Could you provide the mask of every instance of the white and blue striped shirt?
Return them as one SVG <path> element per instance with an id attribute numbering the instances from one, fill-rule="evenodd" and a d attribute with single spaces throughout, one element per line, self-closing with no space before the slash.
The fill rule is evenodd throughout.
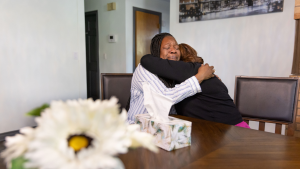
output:
<path id="1" fill-rule="evenodd" d="M 130 108 L 128 112 L 128 117 L 127 121 L 129 124 L 133 124 L 134 122 L 135 115 L 148 113 L 144 105 L 144 98 L 143 87 L 142 83 L 147 81 L 156 92 L 164 95 L 172 99 L 173 103 L 174 104 L 175 104 L 181 101 L 186 98 L 191 96 L 202 91 L 198 81 L 195 76 L 193 76 L 180 84 L 177 85 L 173 88 L 168 88 L 159 80 L 157 76 L 153 74 L 144 68 L 139 64 L 136 69 L 133 75 L 131 86 L 131 91 Z"/>

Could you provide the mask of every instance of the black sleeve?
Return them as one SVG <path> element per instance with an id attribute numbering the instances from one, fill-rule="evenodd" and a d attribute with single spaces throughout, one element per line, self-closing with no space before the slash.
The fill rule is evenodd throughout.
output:
<path id="1" fill-rule="evenodd" d="M 162 77 L 174 80 L 179 83 L 180 83 L 193 76 L 198 73 L 198 68 L 202 65 L 198 63 L 185 62 L 181 61 L 173 61 L 159 58 L 149 54 L 144 56 L 141 59 L 141 65 L 146 69 L 152 73 Z"/>

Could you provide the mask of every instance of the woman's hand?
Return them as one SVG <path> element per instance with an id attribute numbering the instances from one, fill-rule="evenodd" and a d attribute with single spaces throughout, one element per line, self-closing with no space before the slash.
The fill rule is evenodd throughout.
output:
<path id="1" fill-rule="evenodd" d="M 206 63 L 205 65 L 201 65 L 201 67 L 199 67 L 198 72 L 195 76 L 200 84 L 203 80 L 211 79 L 210 78 L 214 77 L 214 73 L 213 75 L 214 71 L 215 73 L 214 66 L 208 66 L 210 65 Z"/>

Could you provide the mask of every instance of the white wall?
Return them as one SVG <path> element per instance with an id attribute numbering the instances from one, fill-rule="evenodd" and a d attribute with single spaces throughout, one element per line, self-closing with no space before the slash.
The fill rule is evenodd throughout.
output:
<path id="1" fill-rule="evenodd" d="M 125 34 L 126 33 L 125 28 L 125 0 L 85 0 L 85 12 L 98 10 L 99 47 L 99 59 L 100 73 L 126 73 L 126 65 Z M 115 43 L 108 43 L 107 39 L 109 34 L 116 34 L 118 37 L 118 41 Z M 112 2 L 116 2 L 116 10 L 111 11 L 107 11 L 107 4 Z M 107 59 L 104 58 L 104 52 L 107 56 Z"/>
<path id="2" fill-rule="evenodd" d="M 179 0 L 171 0 L 170 9 L 170 33 L 177 39 L 178 43 L 186 43 L 195 48 L 200 56 L 203 57 L 205 62 L 215 66 L 216 72 L 229 89 L 229 93 L 233 99 L 234 93 L 235 75 L 260 76 L 269 76 L 286 77 L 290 75 L 291 71 L 293 55 L 295 22 L 293 18 L 294 12 L 294 0 L 285 0 L 283 12 L 278 13 L 258 15 L 234 18 L 192 22 L 186 23 L 179 23 Z"/>
<path id="3" fill-rule="evenodd" d="M 170 11 L 170 2 L 166 1 L 158 0 L 126 0 L 126 67 L 126 72 L 128 73 L 132 73 L 133 69 L 133 28 L 133 7 L 135 7 L 162 13 L 162 32 L 169 32 Z"/>
<path id="4" fill-rule="evenodd" d="M 82 98 L 86 98 L 86 81 L 85 58 L 84 7 L 83 0 L 13 0 L 0 0 L 0 7 L 0 88 L 0 133 L 17 130 L 25 126 L 31 126 L 35 125 L 32 117 L 26 117 L 24 114 L 28 111 L 44 103 L 48 103 L 52 100 L 62 99 L 61 100 Z"/>

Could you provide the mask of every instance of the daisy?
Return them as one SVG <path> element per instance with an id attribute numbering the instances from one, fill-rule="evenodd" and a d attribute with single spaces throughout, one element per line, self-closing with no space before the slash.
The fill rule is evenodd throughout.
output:
<path id="1" fill-rule="evenodd" d="M 101 101 L 100 100 L 94 101 L 92 99 L 84 100 L 76 100 L 64 102 L 60 101 L 55 101 L 51 103 L 50 108 L 46 109 L 36 120 L 38 125 L 35 129 L 33 137 L 28 143 L 24 155 L 28 162 L 25 163 L 25 167 L 29 168 L 50 169 L 48 168 L 65 169 L 79 169 L 118 168 L 124 168 L 122 162 L 114 156 L 120 153 L 127 153 L 129 147 L 134 147 L 143 146 L 157 153 L 157 147 L 154 145 L 153 138 L 150 134 L 138 132 L 138 125 L 130 125 L 126 124 L 127 114 L 124 109 L 120 115 L 116 97 L 109 100 Z"/>
<path id="2" fill-rule="evenodd" d="M 14 159 L 23 155 L 27 150 L 28 145 L 29 143 L 33 138 L 34 133 L 34 129 L 30 127 L 25 127 L 21 129 L 20 130 L 20 134 L 18 134 L 14 136 L 13 137 L 9 136 L 5 138 L 5 146 L 8 148 L 1 153 L 1 157 L 5 157 L 5 162 L 8 164 Z"/>

